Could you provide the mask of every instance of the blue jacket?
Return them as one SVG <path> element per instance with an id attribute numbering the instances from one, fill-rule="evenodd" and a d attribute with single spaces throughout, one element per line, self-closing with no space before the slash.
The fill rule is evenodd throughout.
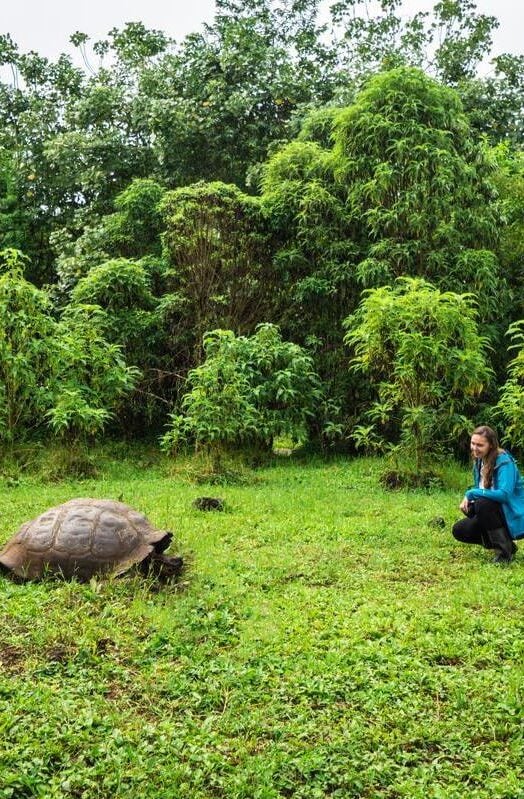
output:
<path id="1" fill-rule="evenodd" d="M 502 452 L 496 459 L 493 475 L 492 487 L 488 489 L 479 489 L 481 460 L 477 458 L 473 467 L 474 487 L 465 492 L 468 500 L 473 500 L 483 498 L 490 499 L 500 503 L 504 514 L 509 532 L 512 538 L 519 538 L 524 537 L 524 482 L 520 474 L 516 462 L 508 452 Z"/>

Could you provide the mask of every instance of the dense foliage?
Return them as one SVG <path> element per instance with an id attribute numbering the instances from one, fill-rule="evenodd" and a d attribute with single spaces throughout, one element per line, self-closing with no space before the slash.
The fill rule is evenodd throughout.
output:
<path id="1" fill-rule="evenodd" d="M 175 449 L 185 442 L 192 441 L 198 448 L 204 445 L 211 449 L 216 459 L 225 447 L 238 447 L 247 445 L 271 451 L 275 437 L 284 436 L 297 441 L 305 436 L 307 420 L 319 411 L 322 399 L 320 381 L 314 371 L 312 358 L 298 345 L 282 341 L 278 328 L 269 324 L 259 325 L 253 337 L 236 336 L 230 331 L 217 330 L 207 334 L 204 340 L 205 362 L 190 372 L 188 378 L 191 389 L 182 399 L 183 414 L 171 416 L 171 428 L 162 440 L 166 449 Z"/>
<path id="2" fill-rule="evenodd" d="M 68 308 L 58 323 L 52 316 L 50 303 L 45 293 L 23 278 L 21 271 L 21 259 L 14 250 L 2 251 L 8 268 L 0 278 L 0 440 L 12 444 L 38 429 L 47 421 L 54 432 L 73 440 L 87 436 L 93 437 L 102 432 L 122 397 L 132 389 L 137 370 L 125 365 L 118 345 L 109 343 L 103 336 L 104 326 L 96 307 L 79 306 Z"/>
<path id="3" fill-rule="evenodd" d="M 212 402 L 226 410 L 237 440 L 250 447 L 299 428 L 266 431 L 266 421 L 246 409 L 236 353 L 241 342 L 257 341 L 261 330 L 279 330 L 280 347 L 297 347 L 323 384 L 323 410 L 300 418 L 300 438 L 335 438 L 352 447 L 369 425 L 369 411 L 382 380 L 371 367 L 362 375 L 349 368 L 357 338 L 344 339 L 344 321 L 371 300 L 370 288 L 383 297 L 398 296 L 395 280 L 408 277 L 430 282 L 449 308 L 462 308 L 466 294 L 475 304 L 483 354 L 471 378 L 459 369 L 451 415 L 447 379 L 434 363 L 432 400 L 421 404 L 433 414 L 476 421 L 498 413 L 519 446 L 524 442 L 514 410 L 521 379 L 505 331 L 518 335 L 524 312 L 522 114 L 523 58 L 497 54 L 489 79 L 478 75 L 478 66 L 490 47 L 496 19 L 478 13 L 472 0 L 437 1 L 431 11 L 405 14 L 400 0 L 383 0 L 373 12 L 362 0 L 339 0 L 326 12 L 320 0 L 280 3 L 270 0 L 218 0 L 215 20 L 180 43 L 135 21 L 93 44 L 80 32 L 70 38 L 86 64 L 81 69 L 65 54 L 54 64 L 34 53 L 22 54 L 7 34 L 0 39 L 4 80 L 0 84 L 0 245 L 7 254 L 2 279 L 2 337 L 1 432 L 11 443 L 55 429 L 71 435 L 160 435 L 171 419 L 193 419 L 192 437 L 200 441 L 194 414 L 187 415 L 196 375 L 210 374 L 212 360 L 202 344 L 213 330 L 223 330 L 222 373 L 231 381 Z M 406 434 L 400 417 L 382 430 L 389 444 L 398 444 Z M 433 341 L 451 341 L 448 317 L 433 319 Z M 301 408 L 310 408 L 315 388 L 297 385 Z M 424 314 L 424 291 L 412 295 L 414 319 Z M 387 366 L 390 378 L 403 363 L 394 346 Z M 455 424 L 432 435 L 441 444 Z M 238 434 L 239 424 L 253 429 L 253 435 Z M 224 402 L 228 391 L 244 400 Z"/>
<path id="4" fill-rule="evenodd" d="M 395 449 L 407 459 L 412 458 L 418 471 L 435 456 L 439 446 L 471 427 L 471 420 L 464 416 L 476 407 L 474 402 L 492 377 L 486 359 L 486 339 L 479 334 L 476 315 L 471 296 L 440 291 L 422 279 L 399 278 L 395 287 L 386 286 L 366 291 L 357 312 L 344 322 L 348 330 L 346 341 L 354 348 L 355 356 L 351 366 L 358 371 L 371 375 L 376 396 L 365 416 L 372 422 L 369 426 L 357 426 L 354 435 L 359 445 L 377 448 L 386 444 L 380 432 L 399 430 L 399 443 Z"/>
<path id="5" fill-rule="evenodd" d="M 510 349 L 513 357 L 508 366 L 508 377 L 502 386 L 499 402 L 496 409 L 505 424 L 506 430 L 506 439 L 520 449 L 524 449 L 524 321 L 515 322 L 509 329 L 508 333 L 512 342 Z"/>

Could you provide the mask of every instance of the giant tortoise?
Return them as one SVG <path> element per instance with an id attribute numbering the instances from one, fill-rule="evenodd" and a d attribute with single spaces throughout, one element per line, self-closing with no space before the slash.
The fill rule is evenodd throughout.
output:
<path id="1" fill-rule="evenodd" d="M 13 572 L 19 579 L 38 579 L 50 574 L 87 581 L 95 574 L 120 575 L 136 563 L 144 573 L 152 573 L 161 579 L 175 576 L 181 572 L 183 562 L 181 557 L 170 557 L 162 554 L 171 543 L 172 536 L 170 532 L 155 529 L 145 516 L 123 503 L 111 500 L 87 498 L 77 498 L 48 510 L 36 518 L 23 524 L 19 530 L 7 543 L 0 553 L 0 569 Z"/>

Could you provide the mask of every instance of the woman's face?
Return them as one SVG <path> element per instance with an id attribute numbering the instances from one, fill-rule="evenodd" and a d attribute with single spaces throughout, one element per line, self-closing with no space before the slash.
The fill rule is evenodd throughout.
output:
<path id="1" fill-rule="evenodd" d="M 489 453 L 492 447 L 486 437 L 482 435 L 477 434 L 473 434 L 471 438 L 470 447 L 472 456 L 476 459 L 480 458 L 482 459 L 486 457 Z"/>

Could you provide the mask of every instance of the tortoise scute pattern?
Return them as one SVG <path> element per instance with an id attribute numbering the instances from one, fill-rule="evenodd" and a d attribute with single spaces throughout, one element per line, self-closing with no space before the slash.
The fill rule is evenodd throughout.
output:
<path id="1" fill-rule="evenodd" d="M 53 543 L 53 532 L 56 521 L 59 514 L 57 508 L 53 508 L 40 516 L 32 522 L 25 523 L 18 534 L 18 540 L 23 543 L 30 549 L 37 551 L 43 551 L 50 548 Z"/>
<path id="2" fill-rule="evenodd" d="M 98 572 L 112 572 L 118 574 L 147 557 L 161 540 L 165 539 L 166 533 L 153 528 L 145 516 L 120 502 L 87 498 L 72 500 L 62 505 L 48 510 L 33 520 L 24 524 L 0 553 L 0 562 L 20 576 L 35 578 L 49 571 L 61 573 L 66 577 L 76 575 L 85 579 Z"/>

